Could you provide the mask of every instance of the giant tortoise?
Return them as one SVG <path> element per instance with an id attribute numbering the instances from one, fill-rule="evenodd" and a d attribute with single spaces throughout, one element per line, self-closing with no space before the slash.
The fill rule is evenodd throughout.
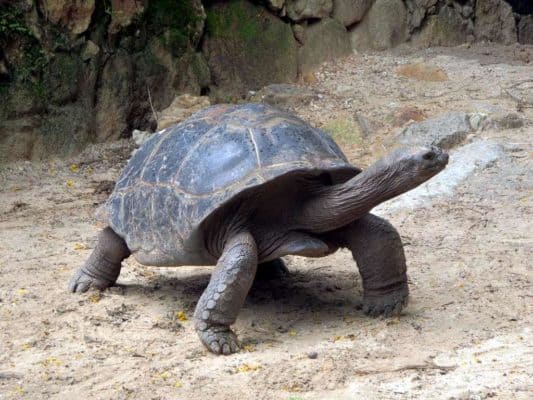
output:
<path id="1" fill-rule="evenodd" d="M 195 328 L 203 344 L 213 353 L 230 354 L 239 350 L 239 342 L 230 327 L 235 321 L 259 268 L 282 268 L 280 257 L 288 255 L 323 257 L 342 247 L 350 249 L 359 269 L 363 284 L 363 312 L 372 316 L 398 314 L 406 304 L 408 296 L 405 255 L 399 233 L 385 220 L 369 213 L 378 204 L 416 187 L 444 169 L 449 155 L 436 147 L 396 150 L 364 171 L 348 163 L 347 159 L 329 135 L 291 114 L 263 104 L 212 105 L 194 114 L 186 121 L 157 133 L 141 146 L 126 166 L 113 192 L 99 214 L 106 227 L 99 235 L 97 245 L 87 261 L 76 271 L 69 284 L 71 292 L 84 292 L 90 288 L 104 289 L 113 285 L 119 276 L 122 260 L 132 254 L 140 263 L 154 266 L 215 265 L 209 284 L 200 298 L 195 311 Z"/>

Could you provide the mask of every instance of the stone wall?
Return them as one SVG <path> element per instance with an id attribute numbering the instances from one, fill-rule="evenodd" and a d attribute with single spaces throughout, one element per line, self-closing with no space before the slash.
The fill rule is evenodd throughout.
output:
<path id="1" fill-rule="evenodd" d="M 129 136 L 133 129 L 151 130 L 156 126 L 154 113 L 168 106 L 177 94 L 210 95 L 214 101 L 239 101 L 249 92 L 271 83 L 295 81 L 324 61 L 359 51 L 387 49 L 403 43 L 416 46 L 450 46 L 477 40 L 491 41 L 509 44 L 518 41 L 533 44 L 533 16 L 518 14 L 529 7 L 520 0 L 514 0 L 513 7 L 503 0 L 266 0 L 260 1 L 164 0 L 0 0 L 0 162 L 18 159 L 42 159 L 52 155 L 67 156 L 81 149 L 89 142 L 99 142 Z"/>

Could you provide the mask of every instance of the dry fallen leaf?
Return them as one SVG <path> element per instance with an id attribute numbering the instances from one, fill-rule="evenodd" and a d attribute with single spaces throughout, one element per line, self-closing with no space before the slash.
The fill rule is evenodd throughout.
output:
<path id="1" fill-rule="evenodd" d="M 186 313 L 183 311 L 177 311 L 175 314 L 175 316 L 178 320 L 183 322 L 188 320 Z"/>
<path id="2" fill-rule="evenodd" d="M 254 345 L 250 344 L 247 344 L 243 346 L 243 349 L 247 352 L 252 352 L 256 351 L 256 347 Z"/>
<path id="3" fill-rule="evenodd" d="M 74 187 L 75 182 L 73 181 L 75 180 L 70 179 L 66 181 L 66 185 L 69 189 L 70 188 Z"/>
<path id="4" fill-rule="evenodd" d="M 76 173 L 79 171 L 79 166 L 76 164 L 71 164 L 69 168 L 71 172 Z"/>
<path id="5" fill-rule="evenodd" d="M 236 368 L 236 371 L 241 373 L 245 373 L 259 370 L 260 368 L 261 370 L 261 365 L 259 364 L 252 364 L 244 363 Z"/>
<path id="6" fill-rule="evenodd" d="M 97 303 L 101 300 L 102 296 L 100 293 L 101 292 L 96 292 L 88 296 L 88 300 L 92 303 Z"/>
<path id="7" fill-rule="evenodd" d="M 86 250 L 87 248 L 85 244 L 80 243 L 76 242 L 74 245 L 74 250 Z"/>

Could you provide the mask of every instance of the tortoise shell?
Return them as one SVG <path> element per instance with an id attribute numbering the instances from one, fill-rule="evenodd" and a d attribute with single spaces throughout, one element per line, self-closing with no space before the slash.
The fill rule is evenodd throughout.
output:
<path id="1" fill-rule="evenodd" d="M 125 240 L 130 250 L 141 263 L 152 265 L 197 265 L 208 264 L 210 260 L 205 247 L 201 225 L 212 214 L 245 190 L 259 190 L 266 183 L 296 171 L 313 175 L 328 173 L 333 183 L 344 182 L 361 171 L 349 164 L 340 149 L 328 134 L 311 126 L 293 115 L 264 104 L 253 103 L 241 105 L 215 105 L 199 111 L 181 123 L 156 133 L 138 149 L 126 166 L 100 216 L 115 232 Z"/>

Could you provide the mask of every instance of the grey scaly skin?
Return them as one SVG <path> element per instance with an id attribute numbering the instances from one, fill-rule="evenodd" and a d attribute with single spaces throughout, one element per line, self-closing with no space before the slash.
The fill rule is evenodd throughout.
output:
<path id="1" fill-rule="evenodd" d="M 346 182 L 335 185 L 321 185 L 312 180 L 303 199 L 296 188 L 291 195 L 291 181 L 285 187 L 280 183 L 271 187 L 272 196 L 280 195 L 279 202 L 286 205 L 281 211 L 270 208 L 274 199 L 263 197 L 259 203 L 267 205 L 259 211 L 267 215 L 259 218 L 243 208 L 235 216 L 233 211 L 222 212 L 207 224 L 207 247 L 217 262 L 209 284 L 200 298 L 195 311 L 195 326 L 202 343 L 215 354 L 230 354 L 239 350 L 238 339 L 230 327 L 235 321 L 256 275 L 257 265 L 279 265 L 279 257 L 290 254 L 318 257 L 330 254 L 340 247 L 349 248 L 357 264 L 363 283 L 363 311 L 372 317 L 398 315 L 407 303 L 408 291 L 405 256 L 399 234 L 387 221 L 369 213 L 371 209 L 380 203 L 414 188 L 444 169 L 448 161 L 448 155 L 435 147 L 396 151 Z M 120 262 L 130 254 L 125 242 L 108 227 L 100 235 L 96 248 L 85 264 L 76 272 L 69 285 L 71 292 L 84 292 L 91 287 L 103 289 L 114 284 L 120 271 Z"/>

